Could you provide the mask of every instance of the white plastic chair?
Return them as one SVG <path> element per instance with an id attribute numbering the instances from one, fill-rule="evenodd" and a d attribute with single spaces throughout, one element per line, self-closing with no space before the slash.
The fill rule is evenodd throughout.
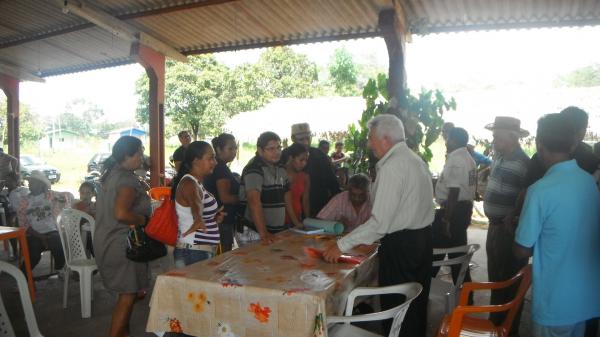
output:
<path id="1" fill-rule="evenodd" d="M 439 255 L 457 253 L 465 254 L 454 258 L 450 258 L 433 262 L 431 267 L 437 267 L 457 265 L 461 266 L 456 282 L 457 283 L 443 281 L 439 278 L 432 278 L 429 299 L 436 301 L 444 301 L 445 305 L 445 313 L 450 314 L 455 307 L 463 285 L 465 276 L 474 253 L 480 248 L 480 244 L 469 244 L 467 245 L 448 248 L 437 248 L 433 249 L 433 255 Z"/>
<path id="2" fill-rule="evenodd" d="M 6 262 L 0 261 L 0 273 L 6 273 L 12 276 L 16 280 L 28 330 L 31 337 L 43 337 L 39 330 L 33 309 L 28 288 L 28 284 L 22 272 L 16 267 Z M 16 336 L 1 297 L 0 295 L 0 336 L 5 337 L 14 337 Z"/>
<path id="3" fill-rule="evenodd" d="M 348 296 L 345 313 L 345 316 L 327 316 L 328 332 L 329 337 L 381 337 L 381 336 L 357 327 L 348 323 L 356 322 L 377 321 L 393 318 L 392 326 L 388 337 L 396 337 L 400 331 L 402 322 L 411 302 L 422 292 L 422 286 L 418 283 L 408 283 L 384 287 L 360 287 L 352 290 Z M 401 294 L 406 296 L 405 302 L 393 308 L 379 312 L 352 316 L 352 313 L 356 297 L 365 296 L 381 295 L 384 294 Z M 335 324 L 337 323 L 346 323 L 344 324 Z"/>
<path id="4" fill-rule="evenodd" d="M 79 275 L 80 290 L 81 310 L 82 318 L 87 318 L 91 317 L 91 302 L 93 299 L 93 286 L 92 281 L 93 272 L 98 269 L 94 258 L 88 259 L 86 253 L 81 235 L 80 224 L 82 219 L 87 220 L 93 233 L 95 223 L 93 218 L 89 215 L 81 211 L 73 209 L 64 209 L 60 214 L 58 219 L 59 227 L 61 227 L 59 231 L 65 254 L 66 262 L 64 272 L 63 308 L 67 308 L 68 285 L 71 270 L 76 271 Z"/>

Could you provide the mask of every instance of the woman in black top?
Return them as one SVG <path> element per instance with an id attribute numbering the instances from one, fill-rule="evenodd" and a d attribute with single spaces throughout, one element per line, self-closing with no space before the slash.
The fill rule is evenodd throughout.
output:
<path id="1" fill-rule="evenodd" d="M 224 205 L 224 210 L 227 214 L 223 222 L 219 227 L 222 247 L 224 252 L 231 250 L 233 243 L 233 236 L 236 220 L 237 209 L 239 202 L 238 194 L 239 188 L 239 182 L 235 178 L 227 164 L 235 159 L 237 152 L 237 145 L 234 136 L 230 134 L 224 133 L 212 140 L 212 144 L 217 156 L 217 165 L 214 169 L 212 174 L 208 176 L 204 179 L 204 187 L 216 197 L 219 205 Z"/>

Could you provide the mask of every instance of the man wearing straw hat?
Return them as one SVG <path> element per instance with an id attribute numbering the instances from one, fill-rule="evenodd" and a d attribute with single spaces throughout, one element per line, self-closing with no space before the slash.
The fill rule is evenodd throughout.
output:
<path id="1" fill-rule="evenodd" d="M 514 230 L 516 226 L 516 205 L 519 195 L 526 186 L 526 176 L 530 158 L 524 152 L 519 143 L 519 139 L 528 136 L 529 132 L 520 128 L 520 120 L 512 117 L 495 117 L 495 122 L 484 127 L 493 132 L 493 144 L 495 156 L 484 197 L 484 211 L 489 220 L 489 225 L 486 244 L 488 275 L 489 282 L 495 282 L 508 280 L 527 264 L 528 259 L 518 259 L 512 253 L 512 247 L 514 240 Z M 507 303 L 513 299 L 516 294 L 516 288 L 492 290 L 490 303 L 494 305 Z M 490 319 L 497 325 L 501 324 L 505 316 L 505 312 L 490 314 Z M 518 331 L 521 310 L 520 309 L 513 322 L 511 335 L 516 335 Z"/>

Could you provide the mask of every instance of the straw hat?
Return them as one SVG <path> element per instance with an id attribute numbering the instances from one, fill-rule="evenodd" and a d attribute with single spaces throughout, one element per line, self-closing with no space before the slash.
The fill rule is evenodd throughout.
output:
<path id="1" fill-rule="evenodd" d="M 489 124 L 484 127 L 491 131 L 500 129 L 504 130 L 513 131 L 518 133 L 520 138 L 528 136 L 529 132 L 525 130 L 520 127 L 520 120 L 516 118 L 512 117 L 500 116 L 496 116 L 494 123 Z"/>
<path id="2" fill-rule="evenodd" d="M 51 183 L 45 175 L 44 173 L 38 170 L 33 170 L 28 177 L 24 178 L 29 181 L 32 180 L 36 180 L 39 182 L 41 182 L 46 185 L 47 188 L 51 188 Z"/>

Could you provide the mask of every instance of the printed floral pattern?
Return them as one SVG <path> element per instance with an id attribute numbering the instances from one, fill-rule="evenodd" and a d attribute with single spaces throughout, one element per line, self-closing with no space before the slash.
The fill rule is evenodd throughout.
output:
<path id="1" fill-rule="evenodd" d="M 244 285 L 242 284 L 241 284 L 239 280 L 229 278 L 225 278 L 221 280 L 221 285 L 225 288 L 232 287 L 230 288 L 241 287 Z"/>
<path id="2" fill-rule="evenodd" d="M 206 295 L 204 292 L 195 293 L 191 292 L 190 291 L 187 295 L 187 300 L 191 302 L 192 302 L 192 307 L 195 312 L 200 313 L 204 312 L 205 308 L 205 305 L 209 305 L 211 304 Z"/>
<path id="3" fill-rule="evenodd" d="M 315 317 L 315 327 L 313 333 L 313 337 L 321 337 L 325 336 L 324 327 L 324 322 L 323 315 L 324 314 L 320 313 Z"/>
<path id="4" fill-rule="evenodd" d="M 217 337 L 235 337 L 235 335 L 232 330 L 229 324 L 224 322 L 218 322 L 217 325 Z"/>
<path id="5" fill-rule="evenodd" d="M 182 329 L 180 321 L 176 318 L 167 318 L 167 321 L 169 325 L 169 331 L 172 332 L 179 333 L 183 333 L 183 329 Z"/>
<path id="6" fill-rule="evenodd" d="M 256 303 L 250 303 L 250 305 L 248 309 L 248 311 L 254 314 L 255 319 L 262 323 L 266 323 L 269 321 L 269 317 L 272 310 L 268 307 L 261 307 L 260 303 L 258 302 Z"/>

